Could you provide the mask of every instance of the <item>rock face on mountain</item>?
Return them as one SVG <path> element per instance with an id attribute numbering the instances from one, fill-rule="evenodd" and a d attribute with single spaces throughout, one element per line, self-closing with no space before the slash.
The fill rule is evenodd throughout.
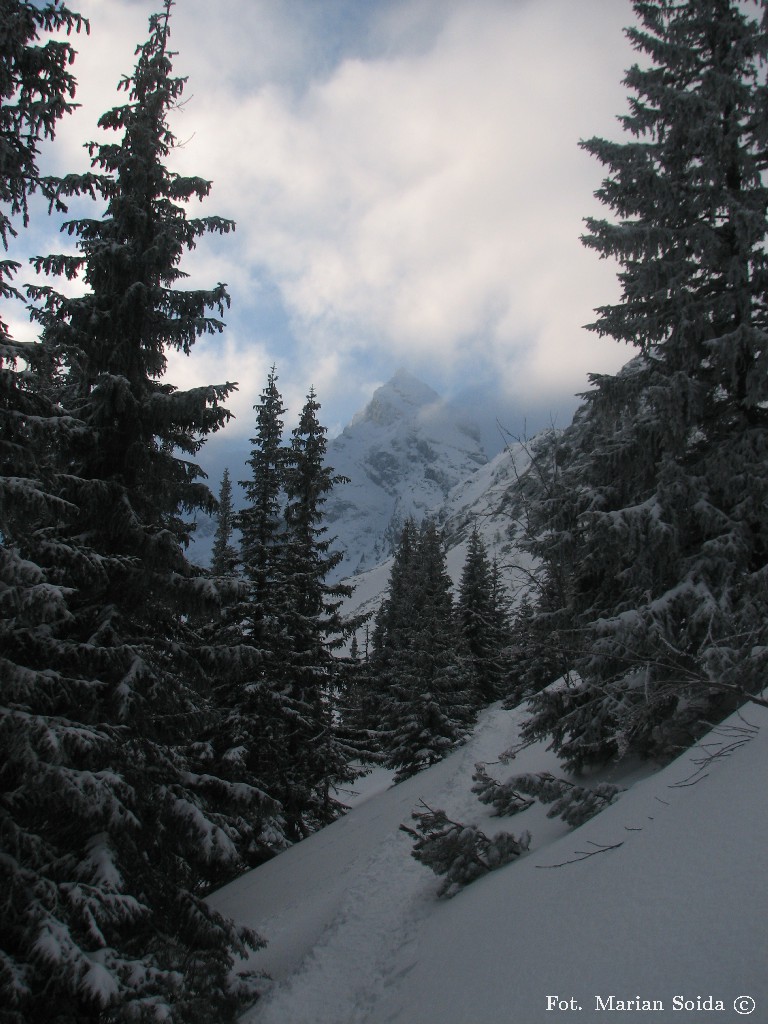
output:
<path id="1" fill-rule="evenodd" d="M 531 454 L 547 443 L 552 434 L 543 433 L 527 443 L 513 442 L 491 460 L 460 481 L 432 513 L 442 531 L 445 542 L 447 572 L 457 589 L 466 562 L 468 542 L 473 529 L 477 529 L 484 541 L 489 558 L 496 560 L 512 607 L 516 606 L 535 584 L 536 564 L 524 545 L 528 530 L 525 490 L 526 477 L 531 468 Z M 388 589 L 393 557 L 386 558 L 369 569 L 362 569 L 352 580 L 354 592 L 344 605 L 344 614 L 374 613 Z M 357 641 L 363 643 L 362 632 Z"/>
<path id="2" fill-rule="evenodd" d="M 338 572 L 345 577 L 373 567 L 389 556 L 408 515 L 418 520 L 437 512 L 453 489 L 487 463 L 478 429 L 451 409 L 430 387 L 402 369 L 386 384 L 377 390 L 366 408 L 356 415 L 340 435 L 329 442 L 327 461 L 338 472 L 351 480 L 334 488 L 326 506 L 326 521 L 331 536 L 337 534 L 346 556 Z"/>

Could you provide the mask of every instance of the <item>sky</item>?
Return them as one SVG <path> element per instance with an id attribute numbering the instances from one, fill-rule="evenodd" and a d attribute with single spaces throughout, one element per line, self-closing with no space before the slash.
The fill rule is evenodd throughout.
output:
<path id="1" fill-rule="evenodd" d="M 183 105 L 170 119 L 179 144 L 170 161 L 172 169 L 212 180 L 211 197 L 189 215 L 216 214 L 237 221 L 234 236 L 205 238 L 183 264 L 192 287 L 227 282 L 232 301 L 221 338 L 199 341 L 191 357 L 172 355 L 166 380 L 182 388 L 228 380 L 240 382 L 230 405 L 237 418 L 216 443 L 247 439 L 253 432 L 253 408 L 273 363 L 291 420 L 313 385 L 332 437 L 400 366 L 409 370 L 445 397 L 474 402 L 478 417 L 493 417 L 512 429 L 523 421 L 537 429 L 544 419 L 566 425 L 591 372 L 612 372 L 633 353 L 585 329 L 595 307 L 617 299 L 616 267 L 580 245 L 584 217 L 602 211 L 593 196 L 604 171 L 577 143 L 594 135 L 621 137 L 617 116 L 627 109 L 622 77 L 635 57 L 621 30 L 635 21 L 629 0 L 261 0 L 176 0 L 171 28 L 175 74 L 188 76 Z M 144 39 L 158 0 L 71 0 L 70 6 L 90 18 L 91 36 L 76 39 L 79 111 L 63 123 L 45 158 L 60 172 L 88 169 L 85 141 L 101 137 L 95 125 L 102 112 L 124 101 L 116 82 L 133 69 L 135 45 Z M 25 243 L 46 252 L 66 250 L 54 221 L 36 222 Z"/>

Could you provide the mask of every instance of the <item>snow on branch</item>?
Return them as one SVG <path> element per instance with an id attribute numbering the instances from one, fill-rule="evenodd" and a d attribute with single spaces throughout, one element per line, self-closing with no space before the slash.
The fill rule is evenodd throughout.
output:
<path id="1" fill-rule="evenodd" d="M 542 803 L 551 803 L 552 806 L 547 813 L 547 817 L 552 818 L 559 816 L 567 823 L 574 827 L 582 824 L 597 814 L 616 800 L 624 788 L 609 783 L 601 782 L 592 787 L 580 786 L 545 772 L 515 776 L 505 786 L 537 798 Z"/>
<path id="2" fill-rule="evenodd" d="M 401 823 L 400 828 L 414 840 L 413 857 L 433 870 L 435 874 L 445 876 L 437 891 L 438 896 L 452 897 L 462 888 L 478 878 L 514 860 L 529 848 L 531 838 L 530 833 L 524 832 L 518 837 L 502 831 L 489 838 L 474 825 L 467 825 L 451 820 L 442 809 L 433 810 L 421 799 L 420 804 L 423 809 L 412 812 L 412 818 L 417 822 L 415 829 Z"/>

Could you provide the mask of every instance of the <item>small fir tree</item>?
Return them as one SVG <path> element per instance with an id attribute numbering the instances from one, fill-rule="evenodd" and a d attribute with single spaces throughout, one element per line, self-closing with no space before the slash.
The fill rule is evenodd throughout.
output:
<path id="1" fill-rule="evenodd" d="M 484 765 L 479 763 L 475 767 L 475 772 L 472 777 L 473 781 L 472 792 L 477 795 L 479 802 L 494 807 L 493 816 L 511 816 L 527 810 L 534 802 L 532 798 L 524 796 L 515 785 L 514 779 L 506 783 L 500 783 L 489 775 Z"/>
<path id="2" fill-rule="evenodd" d="M 263 650 L 266 658 L 273 652 L 277 657 L 277 646 L 280 635 L 278 604 L 283 586 L 281 563 L 281 552 L 284 541 L 283 506 L 287 452 L 283 439 L 285 407 L 277 385 L 278 378 L 273 365 L 256 409 L 256 434 L 251 440 L 252 448 L 248 464 L 251 471 L 250 478 L 241 482 L 247 502 L 234 519 L 241 536 L 240 544 L 243 573 L 249 587 L 247 607 L 242 611 L 246 618 L 246 631 L 253 644 Z"/>
<path id="3" fill-rule="evenodd" d="M 440 876 L 444 877 L 437 891 L 439 897 L 451 898 L 467 885 L 486 874 L 515 860 L 529 848 L 531 837 L 527 831 L 516 837 L 510 833 L 500 832 L 491 837 L 486 836 L 476 825 L 467 825 L 450 819 L 442 809 L 434 810 L 421 801 L 421 809 L 412 813 L 416 829 L 403 824 L 399 827 L 414 840 L 412 856 Z"/>
<path id="4" fill-rule="evenodd" d="M 371 696 L 373 691 L 369 652 L 370 646 L 369 613 L 362 631 L 363 643 L 361 652 L 357 633 L 353 635 L 347 657 L 339 658 L 341 673 L 341 683 L 337 713 L 340 729 L 340 734 L 349 748 L 357 750 L 356 759 L 362 763 L 380 763 L 382 759 L 377 727 L 371 724 L 373 717 Z"/>
<path id="5" fill-rule="evenodd" d="M 489 561 L 485 544 L 476 527 L 470 535 L 465 562 L 458 590 L 457 613 L 463 654 L 468 668 L 469 682 L 479 706 L 490 704 L 501 696 L 507 671 L 504 663 L 509 655 L 510 633 L 508 614 L 508 600 L 502 581 L 498 561 Z"/>
<path id="6" fill-rule="evenodd" d="M 413 626 L 415 591 L 413 585 L 418 537 L 418 529 L 414 520 L 409 517 L 404 523 L 394 552 L 387 595 L 381 603 L 374 617 L 374 626 L 370 640 L 370 662 L 372 679 L 368 700 L 367 722 L 370 728 L 380 730 L 383 702 L 390 686 L 393 682 L 397 653 L 408 645 L 409 632 Z"/>
<path id="7" fill-rule="evenodd" d="M 399 782 L 441 759 L 463 739 L 473 719 L 475 710 L 459 650 L 459 637 L 454 614 L 450 580 L 445 567 L 445 555 L 441 536 L 434 523 L 426 521 L 416 537 L 413 523 L 406 526 L 393 567 L 390 594 L 378 618 L 372 662 L 379 702 L 380 736 L 388 766 L 396 770 L 395 782 Z"/>
<path id="8" fill-rule="evenodd" d="M 233 576 L 239 558 L 237 550 L 232 543 L 232 538 L 234 527 L 234 513 L 232 501 L 232 487 L 228 468 L 224 468 L 219 495 L 217 514 L 217 525 L 212 552 L 211 571 L 214 576 Z"/>
<path id="9" fill-rule="evenodd" d="M 282 600 L 282 625 L 290 643 L 284 657 L 281 678 L 285 680 L 296 717 L 288 738 L 285 789 L 282 799 L 289 831 L 297 838 L 337 817 L 344 807 L 334 795 L 339 785 L 353 780 L 359 774 L 349 764 L 358 751 L 341 741 L 336 710 L 343 675 L 334 653 L 363 621 L 360 617 L 344 620 L 340 612 L 342 601 L 353 593 L 350 586 L 328 583 L 327 577 L 343 558 L 343 553 L 335 549 L 324 524 L 324 505 L 335 484 L 348 481 L 326 465 L 326 430 L 316 418 L 320 405 L 311 389 L 291 438 L 285 473 L 285 538 L 282 553 L 283 589 Z"/>
<path id="10" fill-rule="evenodd" d="M 287 744 L 295 714 L 280 674 L 288 642 L 284 623 L 282 552 L 285 534 L 282 517 L 286 451 L 283 441 L 284 402 L 277 386 L 278 378 L 273 365 L 255 408 L 256 424 L 249 461 L 250 476 L 240 483 L 245 492 L 245 505 L 234 515 L 234 524 L 240 531 L 240 561 L 242 578 L 212 630 L 215 700 L 223 712 L 212 740 L 216 761 L 225 772 L 254 780 L 272 800 L 275 813 L 271 827 L 265 834 L 266 842 L 255 849 L 255 860 L 262 859 L 266 851 L 280 849 L 288 841 L 282 807 Z M 237 661 L 231 665 L 232 653 Z"/>

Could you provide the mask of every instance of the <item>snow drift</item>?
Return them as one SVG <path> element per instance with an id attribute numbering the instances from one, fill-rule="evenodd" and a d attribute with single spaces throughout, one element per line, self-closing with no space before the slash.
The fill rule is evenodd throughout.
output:
<path id="1" fill-rule="evenodd" d="M 248 1024 L 540 1024 L 562 1018 L 590 1022 L 618 1019 L 630 1009 L 634 1021 L 734 1022 L 734 1001 L 743 996 L 755 1000 L 754 1022 L 768 1020 L 768 979 L 765 971 L 768 901 L 762 871 L 768 837 L 768 710 L 747 706 L 673 763 L 655 773 L 650 765 L 616 767 L 592 777 L 629 787 L 617 802 L 576 830 L 548 817 L 540 804 L 512 818 L 492 818 L 470 791 L 475 762 L 485 762 L 499 780 L 522 772 L 560 771 L 554 755 L 538 743 L 518 752 L 511 764 L 498 764 L 498 754 L 516 744 L 522 711 L 504 711 L 497 705 L 484 712 L 470 740 L 444 761 L 392 789 L 381 770 L 361 781 L 354 808 L 344 818 L 216 893 L 211 900 L 219 910 L 258 929 L 270 944 L 252 956 L 252 967 L 270 974 L 263 998 L 243 1019 Z M 481 879 L 450 900 L 435 899 L 439 880 L 410 857 L 410 839 L 397 829 L 422 798 L 460 821 L 478 823 L 485 832 L 531 830 L 531 850 L 515 862 Z"/>

